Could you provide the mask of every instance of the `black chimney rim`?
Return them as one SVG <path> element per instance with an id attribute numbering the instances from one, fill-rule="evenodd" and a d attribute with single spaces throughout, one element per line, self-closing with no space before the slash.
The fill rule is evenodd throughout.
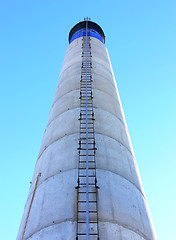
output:
<path id="1" fill-rule="evenodd" d="M 74 33 L 78 31 L 79 30 L 86 28 L 86 21 L 82 21 L 83 22 L 80 22 L 77 24 L 70 30 L 69 35 L 69 44 Z M 87 21 L 88 23 L 88 28 L 94 29 L 96 31 L 100 34 L 102 38 L 104 43 L 105 43 L 105 37 L 104 33 L 102 29 L 99 25 L 94 22 L 90 21 Z"/>

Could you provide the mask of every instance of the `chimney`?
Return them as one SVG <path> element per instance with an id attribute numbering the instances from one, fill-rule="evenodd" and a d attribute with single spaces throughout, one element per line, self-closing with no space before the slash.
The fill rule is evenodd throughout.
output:
<path id="1" fill-rule="evenodd" d="M 104 240 L 156 240 L 146 200 L 129 134 L 108 53 L 105 44 L 105 35 L 100 26 L 86 18 L 74 26 L 69 33 L 69 44 L 65 56 L 49 117 L 36 164 L 17 239 L 18 240 Z"/>

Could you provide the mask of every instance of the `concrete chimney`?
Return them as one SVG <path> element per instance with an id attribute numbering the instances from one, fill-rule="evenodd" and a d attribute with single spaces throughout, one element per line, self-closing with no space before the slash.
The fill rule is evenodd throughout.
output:
<path id="1" fill-rule="evenodd" d="M 71 29 L 69 36 L 69 45 L 67 49 L 50 112 L 48 122 L 44 133 L 40 151 L 36 164 L 33 177 L 18 234 L 17 240 L 117 240 L 156 240 L 146 200 L 125 119 L 107 49 L 105 45 L 105 37 L 102 29 L 95 23 L 86 18 Z"/>

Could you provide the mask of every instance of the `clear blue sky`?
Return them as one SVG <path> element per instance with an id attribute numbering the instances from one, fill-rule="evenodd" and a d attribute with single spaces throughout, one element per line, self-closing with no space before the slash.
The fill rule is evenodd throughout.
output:
<path id="1" fill-rule="evenodd" d="M 176 209 L 176 156 L 175 152 L 176 146 L 176 114 L 175 110 L 176 100 L 176 0 L 130 0 L 88 1 L 28 0 L 4 1 L 0 0 L 0 77 L 1 83 L 0 106 L 1 117 L 0 132 L 1 161 L 0 186 L 0 239 L 7 240 L 16 239 L 34 168 L 55 90 L 66 49 L 68 45 L 68 32 L 80 20 L 88 16 L 102 27 L 106 36 L 106 43 L 110 56 L 127 122 L 143 183 L 158 240 L 176 240 L 175 233 Z"/>

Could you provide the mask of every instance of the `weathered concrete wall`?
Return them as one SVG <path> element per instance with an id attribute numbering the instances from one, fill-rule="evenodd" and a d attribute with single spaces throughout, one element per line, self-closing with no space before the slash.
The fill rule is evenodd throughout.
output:
<path id="1" fill-rule="evenodd" d="M 63 240 L 72 240 L 76 238 L 76 193 L 75 188 L 78 175 L 78 170 L 77 172 L 79 157 L 77 148 L 79 139 L 79 124 L 80 102 L 79 95 L 82 58 L 82 38 L 78 38 L 69 45 L 66 53 L 52 105 L 47 125 L 43 138 L 25 208 L 18 235 L 17 240 L 21 240 L 24 232 L 24 239 L 35 240 L 33 239 L 52 240 L 56 239 Z M 152 226 L 145 196 L 142 186 L 135 158 L 125 120 L 107 51 L 105 45 L 95 38 L 91 38 L 92 63 L 93 97 L 95 120 L 95 135 L 97 151 L 96 155 L 98 187 L 100 187 L 98 200 L 100 237 L 101 240 L 139 240 L 148 239 L 152 240 L 156 239 Z M 36 183 L 38 175 L 38 183 Z"/>

